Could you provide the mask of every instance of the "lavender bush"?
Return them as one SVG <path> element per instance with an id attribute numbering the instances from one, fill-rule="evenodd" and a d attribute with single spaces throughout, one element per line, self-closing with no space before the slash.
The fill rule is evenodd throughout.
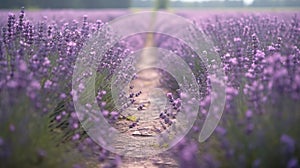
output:
<path id="1" fill-rule="evenodd" d="M 215 46 L 214 50 L 218 53 L 222 61 L 227 80 L 226 99 L 226 104 L 221 122 L 216 130 L 216 134 L 198 147 L 195 140 L 183 140 L 184 144 L 179 144 L 175 152 L 183 167 L 295 167 L 299 167 L 299 146 L 300 138 L 298 122 L 300 121 L 299 108 L 299 93 L 300 82 L 299 63 L 300 55 L 299 51 L 300 41 L 299 20 L 296 15 L 285 13 L 277 16 L 270 16 L 266 14 L 245 14 L 241 16 L 231 15 L 223 17 L 217 16 L 213 19 L 206 20 L 202 19 L 194 21 L 213 42 Z M 201 64 L 194 64 L 195 58 L 193 50 L 176 40 L 169 37 L 158 36 L 157 41 L 169 41 L 158 46 L 172 50 L 188 62 L 197 78 L 202 76 L 196 73 L 202 68 Z M 203 118 L 207 113 L 207 109 L 210 103 L 210 96 L 205 94 L 200 103 L 201 108 L 198 123 L 190 133 L 192 138 L 200 130 L 199 126 L 203 125 Z M 189 18 L 196 16 L 182 13 Z M 197 80 L 201 86 L 205 80 Z M 207 84 L 210 93 L 209 80 Z"/>
<path id="2" fill-rule="evenodd" d="M 18 15 L 11 13 L 8 15 L 6 23 L 1 21 L 0 58 L 0 94 L 1 99 L 0 118 L 1 127 L 0 140 L 0 149 L 1 167 L 71 167 L 86 166 L 90 164 L 95 164 L 95 159 L 104 164 L 107 160 L 106 166 L 117 166 L 115 161 L 107 158 L 114 158 L 108 152 L 97 145 L 89 138 L 81 127 L 73 106 L 71 98 L 72 93 L 71 82 L 73 69 L 77 55 L 84 43 L 92 33 L 99 30 L 103 27 L 104 23 L 100 20 L 93 22 L 89 22 L 87 16 L 83 16 L 80 22 L 76 20 L 60 21 L 62 20 L 50 20 L 46 17 L 36 23 L 26 18 L 23 8 Z M 114 48 L 110 49 L 104 57 L 101 65 L 99 65 L 96 83 L 101 83 L 97 89 L 97 97 L 104 110 L 113 111 L 113 106 L 111 100 L 106 92 L 108 86 L 107 84 L 112 75 L 112 72 L 117 65 L 118 60 L 125 56 L 130 51 L 126 48 L 125 43 L 119 42 Z M 89 161 L 83 160 L 87 157 L 91 160 Z M 108 113 L 108 118 L 113 114 Z"/>

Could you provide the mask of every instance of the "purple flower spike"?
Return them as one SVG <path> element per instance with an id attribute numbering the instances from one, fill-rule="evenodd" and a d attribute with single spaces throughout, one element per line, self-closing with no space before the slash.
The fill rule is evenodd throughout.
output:
<path id="1" fill-rule="evenodd" d="M 291 153 L 294 152 L 295 148 L 295 140 L 291 137 L 285 134 L 283 134 L 280 138 L 281 143 L 285 145 L 287 150 L 287 152 Z"/>
<path id="2" fill-rule="evenodd" d="M 14 132 L 16 129 L 14 124 L 10 124 L 9 126 L 9 130 L 12 132 Z"/>
<path id="3" fill-rule="evenodd" d="M 80 139 L 80 135 L 78 133 L 76 134 L 72 137 L 73 142 L 74 141 L 79 140 Z"/>
<path id="4" fill-rule="evenodd" d="M 73 167 L 74 168 L 81 168 L 83 167 L 78 164 L 74 164 Z"/>
<path id="5" fill-rule="evenodd" d="M 294 158 L 290 159 L 287 165 L 287 168 L 299 168 L 298 158 L 297 160 L 297 158 Z"/>
<path id="6" fill-rule="evenodd" d="M 173 97 L 172 93 L 167 93 L 167 97 L 170 99 L 173 99 Z"/>
<path id="7" fill-rule="evenodd" d="M 246 118 L 248 119 L 252 118 L 253 113 L 252 110 L 247 110 L 246 113 Z"/>
<path id="8" fill-rule="evenodd" d="M 223 127 L 219 126 L 216 128 L 216 132 L 220 134 L 221 136 L 225 136 L 227 132 L 227 130 Z"/>
<path id="9" fill-rule="evenodd" d="M 4 141 L 0 136 L 0 148 L 3 144 L 4 146 Z"/>
<path id="10" fill-rule="evenodd" d="M 56 118 L 56 119 L 58 122 L 61 121 L 61 117 L 62 119 L 61 115 L 57 115 Z"/>

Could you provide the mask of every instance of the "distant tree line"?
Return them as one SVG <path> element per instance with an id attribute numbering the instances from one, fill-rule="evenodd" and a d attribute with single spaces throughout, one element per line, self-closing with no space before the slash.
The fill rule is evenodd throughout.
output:
<path id="1" fill-rule="evenodd" d="M 188 7 L 195 8 L 200 7 L 198 8 L 213 7 L 243 7 L 244 5 L 243 0 L 227 0 L 223 1 L 217 0 L 209 0 L 211 1 L 195 2 L 188 2 L 178 1 L 174 1 L 170 3 L 170 7 Z"/>
<path id="2" fill-rule="evenodd" d="M 167 0 L 156 0 L 156 4 L 155 8 L 158 9 L 166 9 L 168 6 L 169 1 Z"/>
<path id="3" fill-rule="evenodd" d="M 130 0 L 0 0 L 0 8 L 19 8 L 23 6 L 27 8 L 129 8 L 130 6 Z"/>
<path id="4" fill-rule="evenodd" d="M 293 7 L 294 6 L 300 6 L 300 0 L 254 0 L 253 4 L 252 5 L 252 6 L 259 7 L 268 7 L 268 6 L 272 7 L 289 6 Z"/>
<path id="5" fill-rule="evenodd" d="M 169 1 L 169 3 L 165 3 L 168 1 L 162 0 L 131 0 L 131 7 L 144 7 L 148 8 L 153 6 L 156 5 L 156 8 L 161 8 L 158 6 L 165 6 L 166 4 L 170 7 L 178 7 L 178 8 L 182 7 L 186 8 L 193 7 L 191 8 L 204 7 L 244 7 L 245 5 L 243 1 L 244 0 L 222 0 L 224 1 L 216 0 L 210 0 L 199 2 L 188 2 L 180 0 L 174 1 Z M 254 0 L 253 4 L 249 5 L 255 7 L 275 7 L 296 6 L 300 6 L 300 0 Z"/>
<path id="6" fill-rule="evenodd" d="M 147 8 L 155 6 L 155 1 L 153 0 L 131 0 L 131 7 L 143 8 Z"/>

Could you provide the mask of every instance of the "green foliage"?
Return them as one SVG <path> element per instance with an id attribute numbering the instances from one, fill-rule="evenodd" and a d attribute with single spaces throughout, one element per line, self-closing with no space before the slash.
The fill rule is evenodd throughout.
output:
<path id="1" fill-rule="evenodd" d="M 127 116 L 126 119 L 131 121 L 135 122 L 139 119 L 135 116 L 133 115 L 129 115 L 131 116 Z"/>
<path id="2" fill-rule="evenodd" d="M 48 124 L 50 119 L 38 113 L 26 96 L 19 95 L 18 101 L 10 108 L 11 114 L 5 114 L 4 110 L 0 111 L 0 115 L 6 118 L 0 125 L 1 133 L 0 131 L 0 136 L 4 141 L 4 145 L 0 147 L 0 154 L 6 159 L 1 161 L 0 167 L 4 167 L 15 168 L 19 167 L 28 168 L 37 168 L 44 167 L 42 168 L 59 167 L 72 167 L 72 165 L 81 161 L 82 156 L 68 143 L 58 147 L 56 143 L 53 139 L 53 133 L 49 131 Z M 5 96 L 3 92 L 0 96 Z"/>
<path id="3" fill-rule="evenodd" d="M 154 7 L 158 10 L 163 9 L 167 9 L 169 2 L 169 0 L 156 0 L 156 7 Z"/>

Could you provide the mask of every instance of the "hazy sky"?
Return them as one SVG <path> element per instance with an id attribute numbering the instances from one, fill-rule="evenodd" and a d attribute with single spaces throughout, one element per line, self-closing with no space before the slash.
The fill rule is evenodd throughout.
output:
<path id="1" fill-rule="evenodd" d="M 211 1 L 209 0 L 180 0 L 183 1 L 188 1 L 192 2 L 197 1 Z M 247 4 L 251 4 L 253 1 L 254 0 L 242 0 Z M 171 1 L 175 1 L 177 0 L 173 0 Z"/>

